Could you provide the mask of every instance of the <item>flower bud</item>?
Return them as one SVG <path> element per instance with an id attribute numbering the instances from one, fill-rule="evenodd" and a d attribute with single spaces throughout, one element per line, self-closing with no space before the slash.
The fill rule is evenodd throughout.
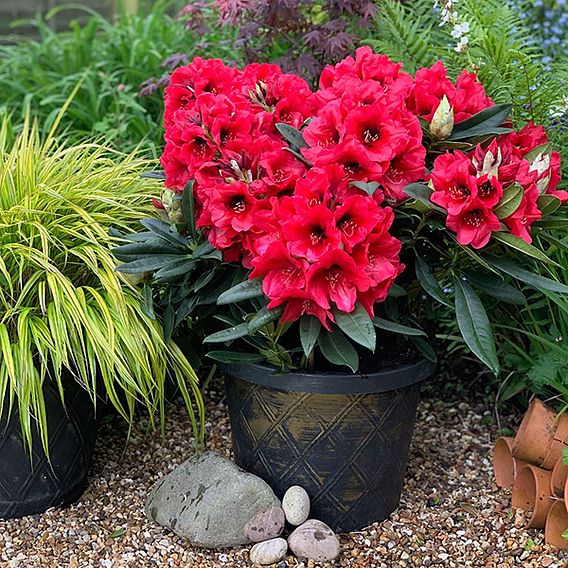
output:
<path id="1" fill-rule="evenodd" d="M 444 95 L 440 103 L 433 116 L 430 126 L 430 132 L 434 140 L 442 140 L 447 138 L 452 132 L 454 124 L 454 114 L 452 109 L 446 96 Z"/>
<path id="2" fill-rule="evenodd" d="M 181 201 L 181 195 L 177 192 L 167 189 L 165 189 L 162 194 L 162 203 L 171 222 L 175 224 L 184 224 L 184 220 Z"/>

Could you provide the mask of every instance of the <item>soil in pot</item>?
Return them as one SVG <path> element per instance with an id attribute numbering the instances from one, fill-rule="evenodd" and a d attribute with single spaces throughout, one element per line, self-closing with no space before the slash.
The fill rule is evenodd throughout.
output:
<path id="1" fill-rule="evenodd" d="M 339 532 L 356 530 L 387 517 L 398 506 L 419 397 L 420 381 L 432 374 L 433 364 L 420 360 L 368 374 L 333 373 L 311 374 L 302 373 L 274 374 L 271 367 L 259 365 L 225 365 L 227 398 L 231 420 L 236 464 L 266 480 L 280 498 L 291 485 L 301 485 L 311 497 L 311 517 L 320 519 Z"/>
<path id="2" fill-rule="evenodd" d="M 9 418 L 4 410 L 0 423 L 0 518 L 14 518 L 43 512 L 50 507 L 67 505 L 80 497 L 87 485 L 87 476 L 96 437 L 96 422 L 93 404 L 87 392 L 69 377 L 64 383 L 65 395 L 65 407 L 63 407 L 56 385 L 46 382 L 44 392 L 48 429 L 50 459 L 44 454 L 39 436 L 34 429 L 31 455 L 24 445 L 21 434 L 19 415 L 15 406 Z"/>

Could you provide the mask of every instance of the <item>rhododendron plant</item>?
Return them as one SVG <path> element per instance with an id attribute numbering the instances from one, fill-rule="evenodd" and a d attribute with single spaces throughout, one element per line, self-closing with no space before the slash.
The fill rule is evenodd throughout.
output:
<path id="1" fill-rule="evenodd" d="M 286 368 L 313 364 L 317 345 L 327 360 L 357 369 L 359 346 L 375 350 L 377 328 L 417 338 L 425 331 L 387 319 L 389 297 L 405 295 L 416 303 L 421 299 L 409 271 L 432 298 L 455 306 L 459 327 L 471 351 L 495 371 L 498 367 L 486 313 L 467 273 L 480 267 L 496 276 L 499 286 L 507 286 L 500 277 L 516 277 L 525 269 L 502 259 L 504 255 L 549 261 L 544 252 L 531 244 L 535 226 L 568 200 L 568 192 L 558 190 L 560 157 L 550 149 L 544 128 L 529 124 L 515 131 L 508 117 L 510 105 L 493 103 L 474 74 L 464 70 L 455 82 L 449 79 L 441 61 L 411 77 L 397 64 L 363 46 L 352 56 L 322 71 L 318 90 L 312 91 L 305 81 L 270 64 L 251 64 L 240 70 L 216 60 L 197 59 L 173 73 L 165 98 L 165 149 L 161 159 L 166 187 L 160 206 L 173 224 L 147 224 L 146 250 L 143 238 L 116 250 L 125 272 L 151 272 L 159 301 L 165 302 L 168 331 L 193 315 L 200 305 L 231 306 L 217 317 L 231 326 L 204 337 L 205 343 L 230 342 L 244 338 L 271 362 Z M 214 351 L 209 356 L 226 361 L 235 356 L 228 351 Z M 296 328 L 302 347 L 286 338 Z M 539 288 L 559 288 L 540 276 Z"/>

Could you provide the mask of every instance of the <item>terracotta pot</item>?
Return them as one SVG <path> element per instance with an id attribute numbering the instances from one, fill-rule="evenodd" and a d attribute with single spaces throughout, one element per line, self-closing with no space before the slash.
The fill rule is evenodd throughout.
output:
<path id="1" fill-rule="evenodd" d="M 568 548 L 568 540 L 561 535 L 568 529 L 568 513 L 564 503 L 562 500 L 556 500 L 552 505 L 547 516 L 545 528 L 545 543 L 562 548 Z"/>
<path id="2" fill-rule="evenodd" d="M 519 472 L 514 481 L 512 492 L 512 504 L 513 508 L 520 508 L 530 513 L 530 517 L 526 525 L 527 528 L 543 528 L 550 508 L 553 502 L 551 498 L 550 489 L 550 484 L 551 472 L 527 463 Z"/>
<path id="3" fill-rule="evenodd" d="M 562 458 L 557 460 L 556 464 L 553 469 L 551 475 L 551 494 L 556 497 L 561 499 L 564 497 L 565 489 L 566 484 L 568 479 L 568 466 L 563 464 Z"/>
<path id="4" fill-rule="evenodd" d="M 493 466 L 495 479 L 498 486 L 502 488 L 508 488 L 512 487 L 515 478 L 517 474 L 526 462 L 513 457 L 512 453 L 513 443 L 513 438 L 503 436 L 496 440 L 493 451 Z"/>
<path id="5" fill-rule="evenodd" d="M 535 465 L 551 470 L 562 453 L 562 449 L 568 441 L 568 414 L 563 414 L 557 422 L 555 412 L 550 409 L 541 401 L 533 398 L 514 439 L 513 450 L 514 457 Z"/>

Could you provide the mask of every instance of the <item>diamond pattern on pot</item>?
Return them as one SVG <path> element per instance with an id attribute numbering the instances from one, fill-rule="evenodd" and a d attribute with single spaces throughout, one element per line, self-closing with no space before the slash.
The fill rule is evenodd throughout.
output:
<path id="1" fill-rule="evenodd" d="M 290 485 L 301 485 L 307 490 L 312 500 L 312 516 L 331 523 L 337 530 L 350 530 L 361 516 L 369 516 L 369 523 L 389 515 L 398 505 L 413 427 L 420 387 L 412 386 L 400 390 L 373 394 L 335 395 L 282 391 L 228 377 L 226 384 L 232 425 L 235 455 L 238 464 L 266 480 L 280 497 Z"/>

